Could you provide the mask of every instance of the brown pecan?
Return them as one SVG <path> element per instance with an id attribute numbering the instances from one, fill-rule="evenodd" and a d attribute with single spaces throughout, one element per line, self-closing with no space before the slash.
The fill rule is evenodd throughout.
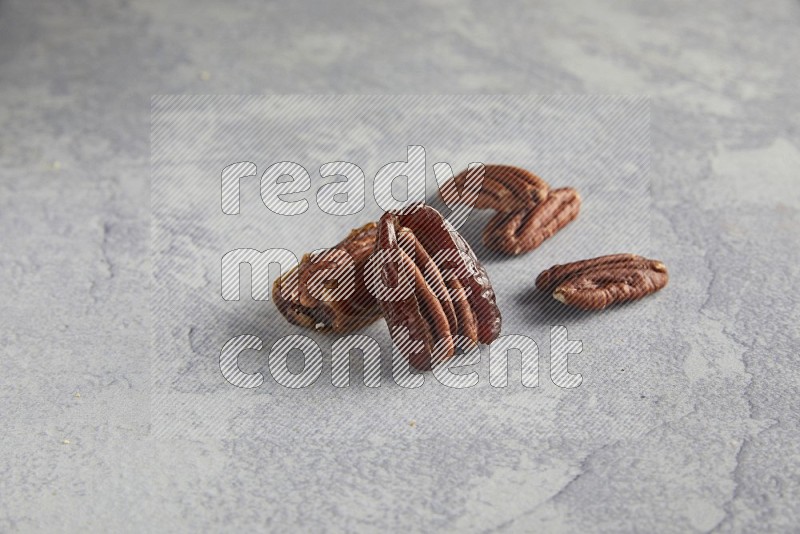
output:
<path id="1" fill-rule="evenodd" d="M 666 267 L 662 262 L 631 254 L 614 254 L 552 267 L 538 275 L 536 282 L 537 288 L 543 291 L 552 292 L 554 298 L 566 304 L 585 310 L 601 310 L 612 304 L 640 299 L 667 286 L 669 276 Z"/>
<path id="2" fill-rule="evenodd" d="M 550 191 L 546 199 L 535 206 L 509 213 L 497 213 L 489 222 L 483 233 L 483 241 L 487 248 L 509 254 L 516 255 L 535 249 L 544 241 L 577 217 L 580 210 L 581 200 L 577 191 L 572 188 L 561 188 Z"/>
<path id="3" fill-rule="evenodd" d="M 305 254 L 298 266 L 276 280 L 273 286 L 273 298 L 279 310 L 288 321 L 303 327 L 341 332 L 352 330 L 370 323 L 381 316 L 379 305 L 366 287 L 364 273 L 365 266 L 374 249 L 377 235 L 377 224 L 373 222 L 351 231 L 344 240 L 331 249 L 315 254 Z M 344 284 L 352 284 L 352 292 Z"/>
<path id="4" fill-rule="evenodd" d="M 380 277 L 385 288 L 401 288 L 404 279 L 409 284 L 408 291 L 398 291 L 396 295 L 378 294 L 377 298 L 396 346 L 416 369 L 429 369 L 433 360 L 446 360 L 454 354 L 454 336 L 459 335 L 473 342 L 490 343 L 500 334 L 501 318 L 492 287 L 486 272 L 467 243 L 447 221 L 432 207 L 421 205 L 415 205 L 401 212 L 387 212 L 380 220 L 376 252 L 384 252 L 386 260 L 380 266 Z"/>
<path id="5" fill-rule="evenodd" d="M 484 166 L 484 179 L 480 190 L 474 203 L 474 207 L 480 209 L 491 209 L 502 212 L 516 211 L 534 206 L 546 198 L 548 193 L 549 187 L 545 181 L 529 171 L 515 166 L 493 164 Z M 469 169 L 461 172 L 441 188 L 441 195 L 446 204 L 450 206 L 458 202 L 464 202 L 465 198 L 459 197 L 459 191 L 464 193 L 467 180 Z"/>

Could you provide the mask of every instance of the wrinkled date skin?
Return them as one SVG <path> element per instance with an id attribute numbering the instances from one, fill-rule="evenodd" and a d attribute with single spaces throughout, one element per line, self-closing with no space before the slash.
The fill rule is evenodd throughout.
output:
<path id="1" fill-rule="evenodd" d="M 662 262 L 631 254 L 615 254 L 561 265 L 557 265 L 541 273 L 537 278 L 536 285 L 539 290 L 552 293 L 553 297 L 563 303 L 584 310 L 601 310 L 613 304 L 640 299 L 661 289 L 667 285 L 669 278 L 667 268 Z"/>
<path id="2" fill-rule="evenodd" d="M 377 235 L 377 224 L 373 222 L 351 231 L 346 238 L 332 249 L 321 253 L 304 255 L 299 265 L 274 282 L 272 295 L 277 307 L 281 313 L 289 322 L 308 328 L 338 332 L 347 332 L 369 324 L 381 316 L 380 307 L 365 285 L 365 266 L 375 247 Z M 345 299 L 328 298 L 322 300 L 318 297 L 333 297 L 335 292 L 344 290 L 336 280 L 350 280 L 353 292 Z M 350 276 L 343 276 L 344 271 L 350 271 Z"/>
<path id="3" fill-rule="evenodd" d="M 388 298 L 384 295 L 376 295 L 395 345 L 406 357 L 414 367 L 421 370 L 429 369 L 433 361 L 443 361 L 453 356 L 455 349 L 453 336 L 460 335 L 475 343 L 489 343 L 498 337 L 501 327 L 501 317 L 488 275 L 467 243 L 447 221 L 432 207 L 418 204 L 399 212 L 388 212 L 380 219 L 376 252 L 383 251 L 388 259 L 380 265 L 380 274 L 384 287 L 395 288 L 405 282 L 414 285 L 400 298 Z"/>

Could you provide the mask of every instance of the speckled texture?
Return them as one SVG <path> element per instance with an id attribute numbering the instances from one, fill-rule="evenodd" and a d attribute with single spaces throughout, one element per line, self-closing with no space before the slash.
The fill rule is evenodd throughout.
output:
<path id="1" fill-rule="evenodd" d="M 800 492 L 797 346 L 798 210 L 800 206 L 800 102 L 798 73 L 800 6 L 795 0 L 740 6 L 725 3 L 555 2 L 498 9 L 496 2 L 376 3 L 358 9 L 343 3 L 173 2 L 56 2 L 5 0 L 0 2 L 0 276 L 2 287 L 0 409 L 0 530 L 53 531 L 231 530 L 245 527 L 325 531 L 378 529 L 495 531 L 566 530 L 710 531 L 795 530 Z M 564 391 L 542 388 L 522 403 L 500 393 L 472 411 L 469 395 L 447 397 L 455 407 L 444 422 L 422 413 L 384 420 L 385 432 L 363 436 L 320 432 L 298 441 L 295 429 L 313 425 L 314 407 L 296 401 L 277 403 L 278 419 L 265 412 L 262 423 L 271 433 L 237 428 L 237 438 L 153 439 L 150 423 L 149 112 L 152 93 L 497 93 L 640 93 L 652 96 L 652 252 L 671 267 L 672 285 L 649 304 L 657 315 L 646 352 L 620 352 L 620 374 L 606 365 L 603 378 L 621 385 L 579 414 L 570 414 Z M 608 419 L 631 400 L 624 395 L 637 395 L 647 418 Z M 561 406 L 566 420 L 596 420 L 596 425 L 562 432 L 551 411 Z M 354 391 L 384 399 L 378 391 L 328 389 L 341 406 Z M 484 413 L 504 414 L 517 425 L 475 416 Z M 340 410 L 341 421 L 359 416 Z"/>

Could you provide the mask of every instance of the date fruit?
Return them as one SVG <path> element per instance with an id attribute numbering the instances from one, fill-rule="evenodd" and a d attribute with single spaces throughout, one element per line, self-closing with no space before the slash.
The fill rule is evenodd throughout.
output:
<path id="1" fill-rule="evenodd" d="M 299 265 L 274 282 L 272 295 L 278 309 L 289 322 L 308 328 L 341 332 L 350 331 L 369 324 L 382 315 L 376 300 L 366 287 L 364 274 L 365 266 L 374 249 L 377 235 L 377 223 L 371 222 L 350 232 L 347 237 L 333 248 L 319 253 L 304 255 Z M 345 298 L 336 298 L 336 294 L 341 295 L 350 288 L 339 287 L 339 278 L 352 285 L 352 292 Z M 348 277 L 346 270 L 352 270 Z"/>
<path id="2" fill-rule="evenodd" d="M 462 336 L 474 343 L 490 343 L 500 334 L 501 317 L 493 290 L 487 274 L 462 236 L 432 207 L 416 204 L 402 211 L 385 213 L 380 220 L 376 250 L 386 258 L 379 267 L 382 284 L 386 288 L 400 288 L 406 282 L 408 291 L 398 291 L 396 295 L 382 294 L 376 295 L 396 347 L 406 356 L 414 367 L 422 370 L 431 368 L 432 361 L 443 361 L 453 356 L 455 349 L 453 336 Z"/>
<path id="3" fill-rule="evenodd" d="M 662 262 L 631 254 L 615 254 L 551 267 L 536 278 L 536 286 L 540 291 L 552 292 L 553 297 L 563 303 L 584 310 L 601 310 L 613 304 L 640 299 L 665 287 L 669 278 L 666 266 Z"/>
<path id="4" fill-rule="evenodd" d="M 516 255 L 530 251 L 538 247 L 547 239 L 576 218 L 580 210 L 581 200 L 577 191 L 571 187 L 552 190 L 543 201 L 532 207 L 508 213 L 498 212 L 489 222 L 483 232 L 483 241 L 487 248 L 508 254 Z"/>

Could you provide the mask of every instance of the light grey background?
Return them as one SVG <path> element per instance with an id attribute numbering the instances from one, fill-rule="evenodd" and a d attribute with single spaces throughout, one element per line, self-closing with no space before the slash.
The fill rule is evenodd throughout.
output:
<path id="1" fill-rule="evenodd" d="M 513 532 L 534 530 L 715 531 L 793 530 L 799 518 L 800 487 L 797 348 L 798 217 L 800 4 L 794 0 L 759 3 L 591 1 L 499 4 L 487 1 L 372 4 L 215 2 L 1 0 L 0 5 L 0 263 L 2 285 L 0 411 L 0 529 L 27 531 L 228 530 L 241 527 L 327 531 L 399 528 Z M 149 132 L 151 95 L 171 93 L 299 93 L 626 93 L 652 96 L 652 252 L 671 267 L 672 285 L 646 304 L 655 308 L 651 346 L 617 374 L 610 362 L 602 368 L 625 386 L 597 400 L 592 414 L 610 414 L 637 399 L 649 417 L 644 421 L 607 418 L 594 427 L 572 427 L 586 439 L 567 439 L 554 427 L 522 424 L 553 410 L 557 391 L 544 389 L 520 402 L 503 392 L 481 401 L 485 412 L 507 415 L 514 424 L 472 419 L 467 397 L 442 420 L 387 407 L 384 435 L 296 436 L 309 417 L 288 420 L 287 413 L 313 413 L 302 401 L 277 403 L 284 425 L 266 412 L 259 423 L 271 433 L 235 429 L 240 438 L 153 439 L 150 414 Z M 359 416 L 342 409 L 329 427 Z M 336 391 L 341 406 L 356 391 Z M 441 428 L 460 428 L 457 436 L 443 434 Z"/>
<path id="2" fill-rule="evenodd" d="M 537 436 L 559 435 L 563 440 L 609 442 L 621 431 L 631 435 L 644 431 L 660 417 L 652 403 L 642 402 L 642 393 L 659 373 L 657 365 L 638 361 L 652 341 L 654 302 L 639 303 L 604 314 L 573 313 L 534 288 L 535 275 L 551 265 L 623 250 L 650 255 L 650 106 L 646 96 L 445 96 L 393 96 L 155 97 L 152 102 L 152 202 L 153 303 L 152 432 L 155 437 L 201 437 L 282 439 L 277 428 L 292 428 L 291 441 L 322 438 L 356 456 L 364 438 L 392 440 L 407 433 L 412 420 L 417 433 L 440 441 L 429 454 L 444 454 L 464 437 L 464 425 L 475 427 L 475 454 L 485 454 L 479 444 L 487 440 L 506 454 Z M 394 160 L 406 160 L 408 144 L 426 147 L 427 202 L 449 214 L 439 196 L 432 166 L 445 161 L 458 173 L 471 162 L 503 162 L 531 168 L 556 187 L 573 186 L 584 195 L 580 217 L 533 253 L 515 257 L 500 256 L 484 248 L 479 235 L 492 213 L 476 210 L 461 227 L 491 277 L 503 319 L 503 335 L 520 334 L 535 340 L 540 350 L 540 391 L 522 387 L 519 354 L 511 353 L 508 391 L 493 391 L 489 383 L 489 349 L 484 346 L 478 387 L 469 391 L 449 391 L 428 372 L 419 391 L 404 391 L 392 381 L 389 332 L 383 320 L 363 331 L 381 345 L 385 369 L 381 392 L 363 391 L 360 366 L 354 362 L 351 391 L 339 392 L 331 384 L 330 345 L 342 335 L 313 332 L 288 324 L 271 302 L 251 300 L 250 267 L 243 269 L 239 301 L 226 301 L 220 296 L 222 255 L 238 248 L 286 248 L 300 258 L 305 253 L 337 243 L 352 229 L 379 218 L 382 212 L 373 195 L 373 179 L 380 168 Z M 220 371 L 220 352 L 227 340 L 247 333 L 263 341 L 262 351 L 241 354 L 242 370 L 269 376 L 268 355 L 277 338 L 294 334 L 310 336 L 323 349 L 322 377 L 305 392 L 282 388 L 270 377 L 258 391 L 243 391 L 225 381 Z M 322 184 L 333 182 L 318 175 L 321 164 L 342 159 L 358 164 L 365 174 L 366 207 L 358 213 L 340 217 L 320 210 L 315 195 Z M 298 162 L 311 174 L 311 190 L 289 197 L 308 200 L 308 211 L 292 216 L 273 213 L 260 201 L 259 180 L 270 164 L 280 161 Z M 586 346 L 570 368 L 586 376 L 580 392 L 562 391 L 549 378 L 550 326 L 563 325 Z M 240 180 L 240 214 L 227 216 L 220 208 L 220 174 L 226 166 L 243 160 L 257 163 L 258 175 Z M 471 476 L 466 465 L 449 474 L 454 479 Z M 527 408 L 522 413 L 507 409 L 509 404 Z M 597 410 L 610 397 L 618 401 Z"/>

